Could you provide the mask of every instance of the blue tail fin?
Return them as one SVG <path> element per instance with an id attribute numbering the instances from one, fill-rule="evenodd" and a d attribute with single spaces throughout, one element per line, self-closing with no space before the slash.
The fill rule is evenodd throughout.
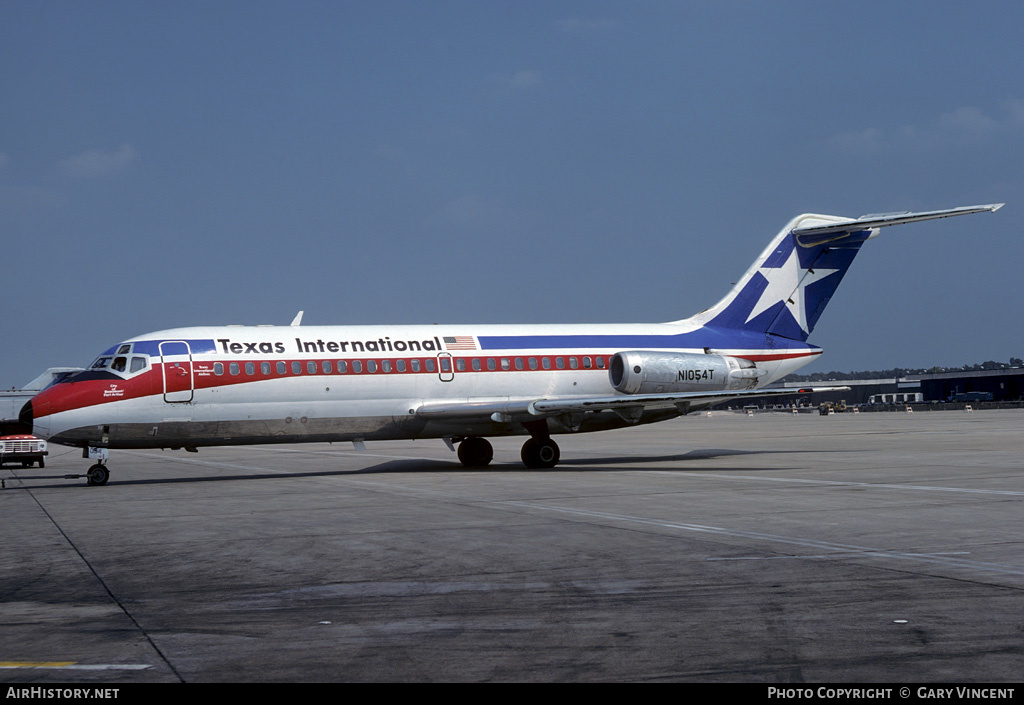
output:
<path id="1" fill-rule="evenodd" d="M 778 234 L 726 297 L 711 308 L 691 318 L 689 322 L 710 326 L 778 336 L 803 342 L 808 337 L 864 242 L 878 234 L 880 227 L 924 220 L 996 210 L 1004 204 L 993 204 L 929 212 L 870 215 L 855 219 L 823 215 L 805 214 L 794 219 Z"/>

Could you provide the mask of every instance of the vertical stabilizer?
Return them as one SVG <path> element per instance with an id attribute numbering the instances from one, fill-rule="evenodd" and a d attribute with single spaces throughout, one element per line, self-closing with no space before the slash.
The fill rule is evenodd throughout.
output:
<path id="1" fill-rule="evenodd" d="M 806 340 L 865 241 L 877 235 L 880 228 L 905 223 L 997 210 L 1003 203 L 915 213 L 906 212 L 864 216 L 854 219 L 826 215 L 806 214 L 793 219 L 772 241 L 729 293 L 713 307 L 689 319 L 689 323 L 778 336 L 799 341 Z"/>

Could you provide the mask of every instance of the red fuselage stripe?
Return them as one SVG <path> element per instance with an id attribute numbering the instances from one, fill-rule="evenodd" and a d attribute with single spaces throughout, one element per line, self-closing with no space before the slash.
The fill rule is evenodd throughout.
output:
<path id="1" fill-rule="evenodd" d="M 104 403 L 191 390 L 202 390 L 277 379 L 312 377 L 386 377 L 398 375 L 452 375 L 518 372 L 570 373 L 589 372 L 606 373 L 612 356 L 607 354 L 450 356 L 444 352 L 438 356 L 404 357 L 293 359 L 245 359 L 182 361 L 167 363 L 156 362 L 146 371 L 127 378 L 63 382 L 39 394 L 33 407 L 36 418 Z M 820 354 L 821 350 L 802 350 L 798 352 L 751 355 L 732 355 L 756 362 L 790 359 Z M 269 372 L 264 372 L 264 365 L 269 366 Z M 164 374 L 168 377 L 165 391 Z"/>

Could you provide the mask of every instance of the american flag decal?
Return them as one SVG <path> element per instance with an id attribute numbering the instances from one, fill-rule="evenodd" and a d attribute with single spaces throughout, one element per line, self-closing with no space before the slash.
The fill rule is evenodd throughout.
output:
<path id="1" fill-rule="evenodd" d="M 477 346 L 473 337 L 471 336 L 444 336 L 443 338 L 446 350 L 476 350 Z"/>

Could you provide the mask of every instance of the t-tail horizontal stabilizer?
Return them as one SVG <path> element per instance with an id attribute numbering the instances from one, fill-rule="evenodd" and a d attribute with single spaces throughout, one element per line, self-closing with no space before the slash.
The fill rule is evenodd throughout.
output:
<path id="1" fill-rule="evenodd" d="M 837 234 L 848 234 L 853 232 L 909 223 L 984 212 L 993 212 L 1003 207 L 1005 203 L 1001 203 L 922 212 L 901 212 L 865 215 L 853 220 L 825 225 L 812 225 L 797 227 L 792 230 L 799 244 L 804 247 L 812 247 L 832 240 L 821 240 L 814 236 Z"/>

